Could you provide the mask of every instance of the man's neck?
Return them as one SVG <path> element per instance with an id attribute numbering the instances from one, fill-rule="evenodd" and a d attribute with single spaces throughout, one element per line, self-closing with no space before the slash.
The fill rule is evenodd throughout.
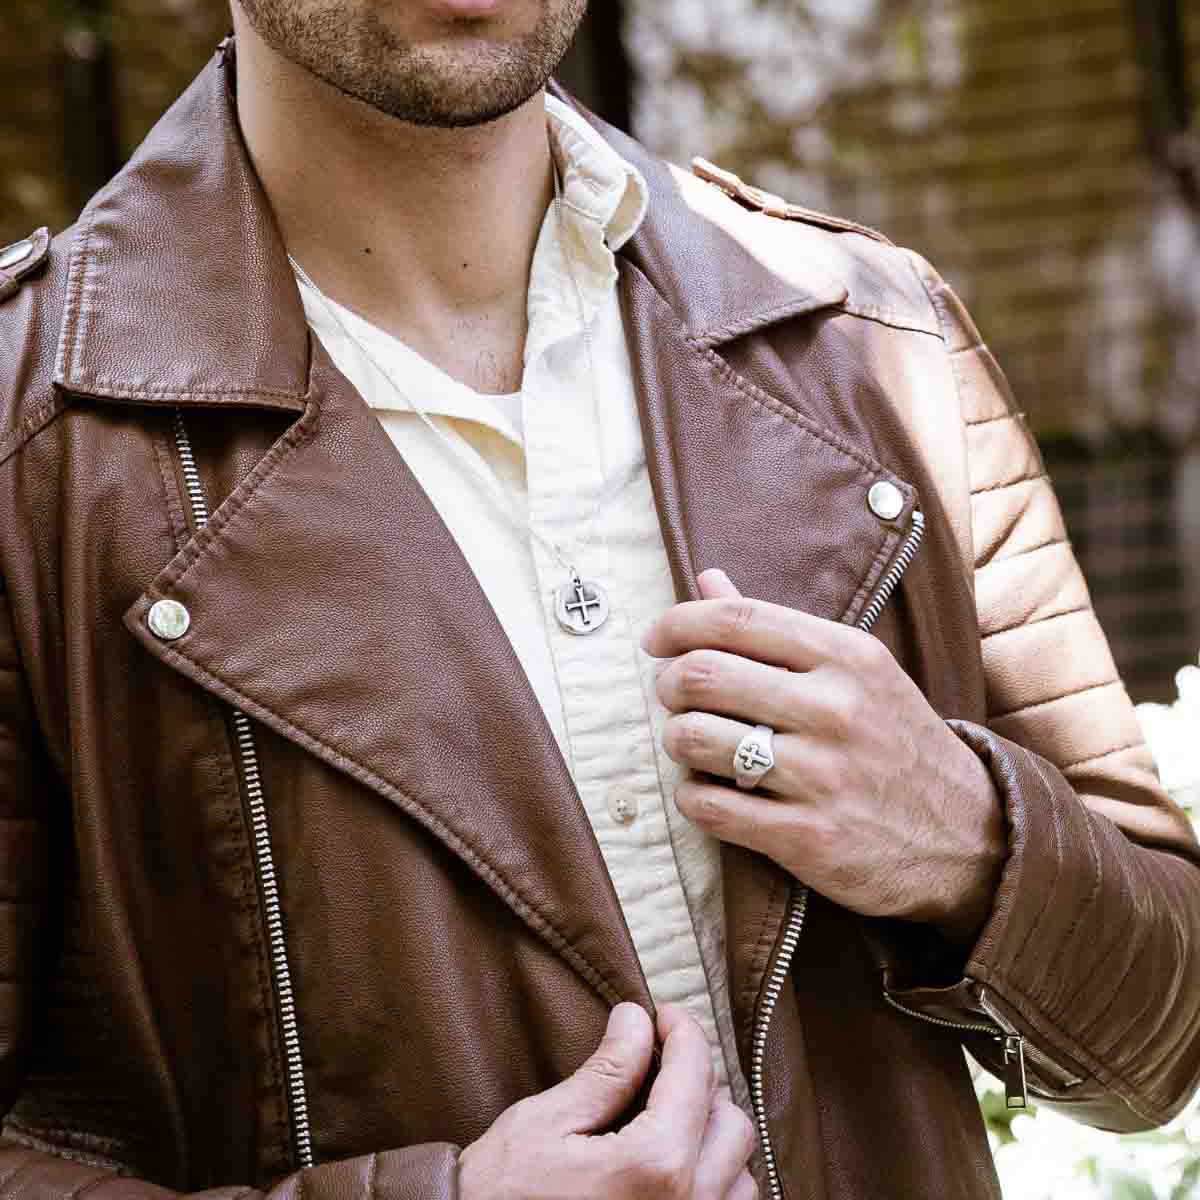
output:
<path id="1" fill-rule="evenodd" d="M 243 20 L 237 22 L 237 89 L 239 122 L 251 157 L 275 213 L 288 250 L 326 294 L 402 340 L 456 378 L 479 391 L 505 393 L 520 387 L 529 273 L 537 238 L 553 189 L 543 92 L 497 122 L 465 129 L 428 128 L 396 120 L 346 96 L 270 49 Z"/>

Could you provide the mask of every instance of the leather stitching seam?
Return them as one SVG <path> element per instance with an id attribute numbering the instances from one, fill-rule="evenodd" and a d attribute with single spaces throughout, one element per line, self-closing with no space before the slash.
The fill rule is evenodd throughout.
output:
<path id="1" fill-rule="evenodd" d="M 1034 618 L 1022 620 L 995 630 L 981 634 L 981 641 L 1017 630 L 1030 628 L 1049 621 L 1069 616 L 1092 611 L 1090 605 L 1086 604 L 1063 610 L 1057 611 Z"/>
<path id="2" fill-rule="evenodd" d="M 1087 836 L 1092 879 L 1090 888 L 1084 901 L 1075 912 L 1062 940 L 1064 944 L 1069 944 L 1082 919 L 1084 913 L 1094 902 L 1100 890 L 1102 872 L 1099 851 L 1096 843 L 1090 815 L 1085 811 L 1082 817 Z M 1035 769 L 1048 794 L 1054 795 L 1054 787 L 1047 777 L 1042 762 L 1035 755 L 1032 760 Z M 1032 930 L 1026 940 L 1026 946 L 1032 937 Z M 1115 1000 L 1115 994 L 1110 1004 Z"/>
<path id="3" fill-rule="evenodd" d="M 1064 765 L 1058 766 L 1058 770 L 1063 773 L 1116 754 L 1139 748 L 1144 745 L 1144 738 L 1139 738 L 1134 741 L 1097 754 L 1086 757 Z"/>
<path id="4" fill-rule="evenodd" d="M 1023 422 L 1026 416 L 1024 412 L 1011 411 L 1000 415 L 973 420 L 964 421 L 964 425 L 968 428 L 975 428 L 1009 420 Z"/>
<path id="5" fill-rule="evenodd" d="M 133 388 L 120 386 L 119 381 L 109 376 L 88 375 L 80 377 L 71 377 L 71 390 L 86 392 L 88 387 L 104 388 L 104 393 L 114 398 L 139 399 L 185 399 L 199 396 L 210 402 L 213 397 L 227 396 L 232 397 L 255 396 L 287 398 L 293 400 L 304 399 L 304 393 L 298 391 L 271 387 L 250 387 L 246 388 L 222 387 L 208 389 L 200 388 Z"/>
<path id="6" fill-rule="evenodd" d="M 918 322 L 918 317 L 879 305 L 863 304 L 848 300 L 837 306 L 850 315 L 883 324 L 889 327 L 912 332 L 921 333 L 944 341 L 943 335 L 938 331 Z"/>
<path id="7" fill-rule="evenodd" d="M 177 587 L 201 558 L 207 548 L 225 530 L 231 528 L 236 519 L 248 510 L 259 490 L 287 460 L 291 455 L 315 436 L 319 423 L 319 410 L 316 404 L 310 402 L 305 413 L 288 430 L 232 495 L 228 497 L 212 515 L 206 525 L 196 533 L 190 545 L 184 552 L 184 559 L 191 559 L 185 565 L 181 561 L 176 567 L 182 567 L 178 574 L 173 574 L 169 566 L 164 575 L 165 581 L 169 587 Z"/>
<path id="8" fill-rule="evenodd" d="M 66 401 L 60 393 L 54 392 L 29 413 L 22 418 L 20 424 L 0 441 L 0 464 L 4 463 L 52 422 L 66 407 Z"/>
<path id="9" fill-rule="evenodd" d="M 1115 677 L 1104 681 L 1078 688 L 1038 701 L 1032 702 L 1004 712 L 989 714 L 988 721 L 991 722 L 1006 719 L 1024 713 L 1098 690 L 1119 686 L 1122 680 Z"/>
<path id="10" fill-rule="evenodd" d="M 822 308 L 813 308 L 797 297 L 766 309 L 757 309 L 739 314 L 722 324 L 694 334 L 688 333 L 685 340 L 702 350 L 709 350 L 714 345 L 754 331 L 764 324 L 793 315 L 800 316 L 820 311 Z M 840 309 L 843 304 L 830 302 L 826 307 L 830 309 Z"/>
<path id="11" fill-rule="evenodd" d="M 1069 544 L 1067 538 L 1054 538 L 1030 547 L 1025 548 L 999 558 L 993 557 L 976 565 L 975 570 L 976 574 L 980 573 L 986 568 L 995 564 L 1007 563 L 1028 555 L 1056 546 Z"/>
<path id="12" fill-rule="evenodd" d="M 1011 488 L 1023 483 L 1036 482 L 1048 478 L 1043 470 L 1037 474 L 1023 476 L 1004 482 L 971 489 L 972 497 Z"/>
<path id="13" fill-rule="evenodd" d="M 712 349 L 688 337 L 688 342 L 710 361 L 720 377 L 758 406 L 789 421 L 802 431 L 816 438 L 841 455 L 857 464 L 865 474 L 875 480 L 882 472 L 890 475 L 911 495 L 911 485 L 867 454 L 816 423 L 797 410 L 772 396 L 742 376 L 723 358 Z"/>
<path id="14" fill-rule="evenodd" d="M 82 297 L 88 274 L 88 251 L 96 217 L 94 210 L 87 220 L 77 250 L 72 256 L 69 273 L 62 331 L 56 368 L 59 376 L 64 378 L 74 372 L 82 324 Z"/>

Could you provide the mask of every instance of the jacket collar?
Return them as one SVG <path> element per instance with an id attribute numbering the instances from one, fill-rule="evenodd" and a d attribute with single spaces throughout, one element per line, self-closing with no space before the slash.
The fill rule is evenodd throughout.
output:
<path id="1" fill-rule="evenodd" d="M 232 47 L 228 41 L 161 120 L 125 167 L 85 208 L 71 252 L 68 293 L 57 353 L 55 381 L 65 391 L 142 404 L 225 404 L 302 410 L 309 389 L 310 345 L 303 309 L 277 225 L 241 138 L 234 101 Z M 649 191 L 648 215 L 618 256 L 635 266 L 672 308 L 688 335 L 710 345 L 778 320 L 839 303 L 847 293 L 817 256 L 772 263 L 754 241 L 764 228 L 747 213 L 732 237 L 727 227 L 731 207 L 716 190 L 661 162 L 632 140 L 581 109 L 580 113 L 646 180 Z M 146 338 L 146 313 L 153 312 L 161 335 Z M 712 205 L 724 206 L 723 225 L 709 219 Z M 557 98 L 575 103 L 553 84 Z"/>

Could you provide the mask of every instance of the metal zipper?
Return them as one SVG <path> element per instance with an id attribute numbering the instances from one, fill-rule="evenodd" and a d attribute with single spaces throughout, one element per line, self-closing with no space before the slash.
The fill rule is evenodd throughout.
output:
<path id="1" fill-rule="evenodd" d="M 257 751 L 251 724 L 243 712 L 233 707 L 232 716 L 238 757 L 245 786 L 255 865 L 262 897 L 269 953 L 278 1006 L 278 1013 L 285 1064 L 286 1086 L 297 1161 L 300 1168 L 312 1167 L 314 1161 L 298 1026 L 284 934 L 282 915 Z M 174 437 L 194 525 L 198 531 L 208 523 L 209 513 L 190 441 L 180 409 L 174 409 Z"/>
<path id="2" fill-rule="evenodd" d="M 926 1014 L 902 1004 L 885 990 L 883 994 L 888 1004 L 899 1011 L 927 1023 L 958 1031 L 986 1034 L 1002 1046 L 1003 1054 L 1002 1080 L 1005 1086 L 1006 1108 L 1023 1109 L 1028 1106 L 1028 1091 L 1026 1075 L 1024 1037 L 1000 1017 L 985 1001 L 985 991 L 981 988 L 979 995 L 981 1004 L 994 1019 L 994 1024 L 979 1022 L 956 1022 Z"/>
<path id="3" fill-rule="evenodd" d="M 884 578 L 871 601 L 866 607 L 857 626 L 867 632 L 873 626 L 893 592 L 916 555 L 924 535 L 924 516 L 919 510 L 912 513 L 912 527 L 895 561 Z"/>
<path id="4" fill-rule="evenodd" d="M 770 1020 L 792 963 L 803 927 L 809 892 L 807 885 L 798 885 L 791 890 L 790 909 L 779 946 L 779 952 L 766 986 L 751 1042 L 751 1068 L 749 1084 L 754 1115 L 770 1189 L 770 1200 L 783 1200 L 783 1188 L 773 1147 L 771 1143 L 765 1104 L 765 1050 Z M 862 631 L 869 632 L 916 555 L 924 535 L 924 516 L 914 509 L 911 528 L 894 562 L 865 608 L 856 626 Z"/>

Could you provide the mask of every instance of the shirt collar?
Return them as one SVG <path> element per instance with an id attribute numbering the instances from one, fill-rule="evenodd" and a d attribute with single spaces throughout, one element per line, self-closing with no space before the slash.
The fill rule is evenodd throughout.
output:
<path id="1" fill-rule="evenodd" d="M 545 107 L 552 150 L 563 179 L 563 200 L 576 214 L 593 222 L 602 230 L 609 249 L 615 253 L 633 236 L 646 214 L 648 189 L 642 174 L 605 141 L 579 113 L 550 93 L 545 94 Z"/>

